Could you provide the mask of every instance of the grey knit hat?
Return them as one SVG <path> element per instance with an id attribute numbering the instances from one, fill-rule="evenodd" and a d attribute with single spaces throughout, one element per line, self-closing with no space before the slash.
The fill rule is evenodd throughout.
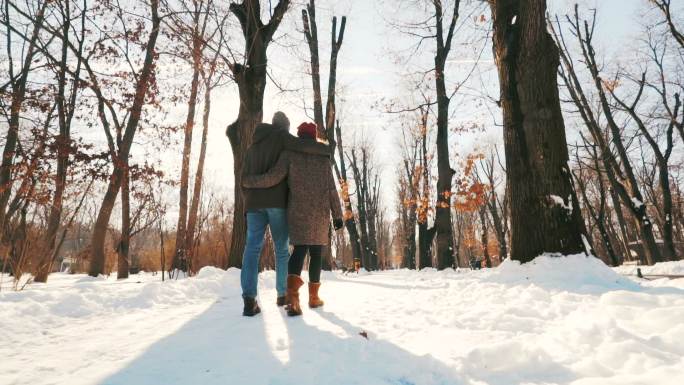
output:
<path id="1" fill-rule="evenodd" d="M 272 121 L 273 126 L 274 126 L 280 129 L 289 130 L 290 126 L 290 122 L 288 118 L 285 113 L 281 111 L 277 111 L 273 116 Z"/>

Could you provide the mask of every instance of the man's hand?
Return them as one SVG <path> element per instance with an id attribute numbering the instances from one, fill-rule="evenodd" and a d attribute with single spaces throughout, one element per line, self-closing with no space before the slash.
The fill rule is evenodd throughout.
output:
<path id="1" fill-rule="evenodd" d="M 335 230 L 339 230 L 343 227 L 344 223 L 342 219 L 338 218 L 333 220 L 333 223 Z"/>

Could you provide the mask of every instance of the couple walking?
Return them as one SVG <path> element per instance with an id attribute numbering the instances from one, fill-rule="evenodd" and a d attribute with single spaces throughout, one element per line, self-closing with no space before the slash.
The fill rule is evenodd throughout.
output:
<path id="1" fill-rule="evenodd" d="M 257 294 L 258 268 L 266 227 L 270 228 L 275 250 L 277 302 L 278 307 L 287 305 L 287 315 L 294 316 L 302 314 L 299 298 L 299 289 L 304 283 L 300 276 L 307 251 L 310 257 L 309 270 L 309 307 L 314 308 L 324 305 L 319 296 L 323 246 L 327 244 L 331 212 L 335 229 L 339 230 L 343 224 L 341 207 L 331 170 L 329 146 L 316 142 L 316 125 L 312 123 L 303 123 L 298 127 L 297 138 L 289 133 L 290 122 L 286 115 L 279 111 L 274 114 L 271 124 L 261 123 L 256 126 L 251 147 L 247 151 L 242 173 L 242 186 L 247 224 L 247 239 L 242 261 L 241 282 L 244 303 L 243 316 L 253 316 L 261 312 L 256 299 Z M 289 242 L 293 245 L 292 255 L 289 254 Z"/>

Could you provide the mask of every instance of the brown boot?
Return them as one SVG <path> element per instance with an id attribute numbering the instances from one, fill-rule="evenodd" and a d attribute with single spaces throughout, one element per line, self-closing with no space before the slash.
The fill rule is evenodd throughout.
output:
<path id="1" fill-rule="evenodd" d="M 321 300 L 318 295 L 318 292 L 321 285 L 319 281 L 319 283 L 311 283 L 311 281 L 308 285 L 309 291 L 309 301 L 308 303 L 310 308 L 316 308 L 320 307 L 324 305 L 324 301 Z"/>
<path id="2" fill-rule="evenodd" d="M 287 303 L 287 297 L 285 296 L 278 296 L 277 299 L 277 306 L 280 307 L 285 306 Z"/>
<path id="3" fill-rule="evenodd" d="M 300 276 L 296 275 L 288 275 L 287 280 L 287 314 L 290 316 L 297 316 L 302 314 L 299 298 L 299 294 L 298 290 L 304 283 Z"/>

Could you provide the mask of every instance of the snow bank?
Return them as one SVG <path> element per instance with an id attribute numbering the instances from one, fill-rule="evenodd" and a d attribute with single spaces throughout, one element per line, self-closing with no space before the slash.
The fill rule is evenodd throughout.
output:
<path id="1" fill-rule="evenodd" d="M 646 275 L 650 274 L 659 275 L 684 275 L 684 261 L 674 261 L 670 262 L 661 262 L 651 266 L 622 265 L 613 269 L 617 272 L 624 275 L 637 275 L 637 268 L 641 269 L 642 273 Z"/>
<path id="2" fill-rule="evenodd" d="M 145 274 L 123 281 L 56 274 L 47 285 L 32 285 L 23 292 L 0 292 L 0 384 L 108 384 L 161 384 L 350 385 L 479 385 L 552 384 L 583 385 L 640 384 L 681 385 L 684 381 L 684 295 L 677 281 L 641 282 L 624 277 L 595 259 L 579 255 L 559 258 L 547 255 L 523 265 L 508 260 L 497 269 L 469 270 L 401 270 L 358 274 L 324 273 L 321 294 L 326 307 L 315 311 L 305 308 L 303 317 L 289 318 L 275 305 L 274 272 L 260 274 L 259 299 L 263 313 L 252 319 L 242 317 L 238 270 L 203 269 L 196 277 L 160 283 L 160 276 Z"/>
<path id="3" fill-rule="evenodd" d="M 560 257 L 550 254 L 544 254 L 525 264 L 507 259 L 496 269 L 486 271 L 486 280 L 510 285 L 534 285 L 548 289 L 581 293 L 594 294 L 602 293 L 609 290 L 640 290 L 641 286 L 635 282 L 619 274 L 606 265 L 599 259 L 581 254 Z"/>

